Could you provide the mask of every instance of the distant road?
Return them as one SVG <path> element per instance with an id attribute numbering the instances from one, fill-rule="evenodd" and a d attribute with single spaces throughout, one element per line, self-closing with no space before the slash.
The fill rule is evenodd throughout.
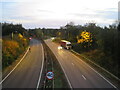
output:
<path id="1" fill-rule="evenodd" d="M 23 59 L 23 60 L 18 66 L 9 76 L 2 84 L 2 87 L 5 88 L 36 88 L 38 83 L 39 83 L 38 81 L 40 77 L 40 73 L 42 64 L 43 54 L 41 42 L 37 40 L 33 39 L 32 39 L 30 43 L 31 48 L 31 52 L 28 52 L 27 56 Z"/>
<path id="2" fill-rule="evenodd" d="M 81 60 L 76 56 L 72 54 L 72 53 L 67 50 L 63 49 L 62 50 L 58 50 L 58 45 L 53 42 L 50 39 L 45 41 L 50 48 L 53 52 L 63 68 L 65 72 L 67 77 L 68 77 L 68 79 L 71 84 L 72 88 L 114 88 L 114 86 L 109 83 L 111 82 L 104 80 L 106 79 L 102 79 L 104 78 L 102 77 L 87 64 Z"/>

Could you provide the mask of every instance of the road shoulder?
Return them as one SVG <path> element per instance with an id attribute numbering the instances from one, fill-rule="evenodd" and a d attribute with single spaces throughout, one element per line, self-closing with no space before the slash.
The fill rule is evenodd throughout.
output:
<path id="1" fill-rule="evenodd" d="M 102 77 L 107 78 L 105 79 L 111 82 L 112 82 L 113 85 L 119 89 L 120 89 L 120 85 L 119 87 L 120 83 L 120 81 L 114 77 L 104 70 L 99 67 L 95 64 L 91 62 L 85 57 L 84 57 L 80 54 L 76 52 L 71 50 L 71 54 L 72 53 L 83 61 L 89 65 L 91 66 L 89 67 L 91 67 L 96 71 L 101 74 Z"/>
<path id="2" fill-rule="evenodd" d="M 24 59 L 29 52 L 29 47 L 27 47 L 23 54 L 20 55 L 17 59 L 18 60 L 16 60 L 12 63 L 13 64 L 5 68 L 2 72 L 2 79 L 4 79 L 16 66 L 18 64 Z"/>

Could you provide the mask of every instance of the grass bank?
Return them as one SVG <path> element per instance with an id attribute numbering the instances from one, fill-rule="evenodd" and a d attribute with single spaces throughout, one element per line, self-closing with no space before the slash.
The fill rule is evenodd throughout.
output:
<path id="1" fill-rule="evenodd" d="M 70 87 L 68 83 L 64 73 L 57 59 L 51 50 L 43 40 L 42 42 L 44 50 L 45 59 L 44 60 L 44 66 L 43 73 L 42 78 L 43 76 L 41 83 L 42 86 L 40 87 L 43 88 L 44 87 L 45 89 L 45 87 L 49 88 L 47 87 L 59 88 L 63 88 L 70 89 Z M 48 71 L 50 71 L 54 72 L 54 79 L 52 80 L 47 80 L 45 77 L 45 76 Z"/>
<path id="2" fill-rule="evenodd" d="M 11 39 L 11 35 L 5 36 L 3 37 L 2 42 L 2 70 L 3 70 L 7 67 L 11 65 L 12 65 L 12 63 L 16 61 L 18 58 L 20 56 L 25 52 L 29 44 L 29 40 L 25 37 L 20 34 L 15 34 L 13 39 L 12 37 Z"/>

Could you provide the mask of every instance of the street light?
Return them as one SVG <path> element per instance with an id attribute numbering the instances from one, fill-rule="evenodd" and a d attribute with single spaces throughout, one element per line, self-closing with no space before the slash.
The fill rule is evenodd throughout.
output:
<path id="1" fill-rule="evenodd" d="M 11 37 L 13 41 L 14 33 L 15 32 L 16 33 L 18 32 L 16 31 L 12 32 Z"/>

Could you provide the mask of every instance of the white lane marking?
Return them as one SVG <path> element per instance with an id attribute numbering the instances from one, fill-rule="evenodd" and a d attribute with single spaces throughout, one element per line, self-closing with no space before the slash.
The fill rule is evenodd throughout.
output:
<path id="1" fill-rule="evenodd" d="M 84 63 L 88 66 L 101 77 L 105 80 L 112 86 L 115 88 L 118 88 L 114 85 L 104 77 L 94 69 L 89 65 L 78 57 L 72 53 L 71 54 L 77 58 L 78 58 L 78 60 L 82 61 Z"/>
<path id="2" fill-rule="evenodd" d="M 60 66 L 61 66 L 66 78 L 68 82 L 71 89 L 72 90 L 73 90 L 72 87 L 72 85 L 71 84 L 65 71 L 61 64 L 62 63 L 58 60 L 60 64 Z"/>
<path id="3" fill-rule="evenodd" d="M 29 46 L 26 52 L 19 62 L 17 64 L 10 72 L 11 73 L 7 73 L 9 74 L 3 79 L 2 80 L 0 83 L 1 85 L 9 76 L 17 67 L 22 61 L 28 52 L 30 47 Z"/>
<path id="4" fill-rule="evenodd" d="M 83 74 L 82 77 L 86 80 L 85 76 Z"/>
<path id="5" fill-rule="evenodd" d="M 58 60 L 59 63 L 64 73 L 69 85 L 71 90 L 73 90 L 72 86 L 69 79 L 68 78 L 68 77 L 60 61 Z M 49 44 L 48 46 L 47 42 L 45 42 L 47 45 L 49 48 Z M 50 49 L 52 50 L 51 47 Z M 57 57 L 55 54 L 54 55 Z"/>
<path id="6" fill-rule="evenodd" d="M 72 65 L 74 66 L 73 62 Z"/>
<path id="7" fill-rule="evenodd" d="M 108 73 L 115 78 L 120 81 L 120 79 L 108 71 L 97 64 L 87 58 L 83 56 L 81 56 L 88 60 L 92 63 L 96 65 L 98 67 L 102 69 Z M 80 54 L 72 50 L 71 51 L 73 52 L 79 55 L 80 55 Z"/>
<path id="8" fill-rule="evenodd" d="M 38 81 L 36 90 L 38 90 L 40 82 L 43 69 L 44 61 L 44 54 L 43 45 L 41 43 L 42 49 L 42 56 L 43 54 L 42 62 L 41 71 L 40 72 Z"/>

